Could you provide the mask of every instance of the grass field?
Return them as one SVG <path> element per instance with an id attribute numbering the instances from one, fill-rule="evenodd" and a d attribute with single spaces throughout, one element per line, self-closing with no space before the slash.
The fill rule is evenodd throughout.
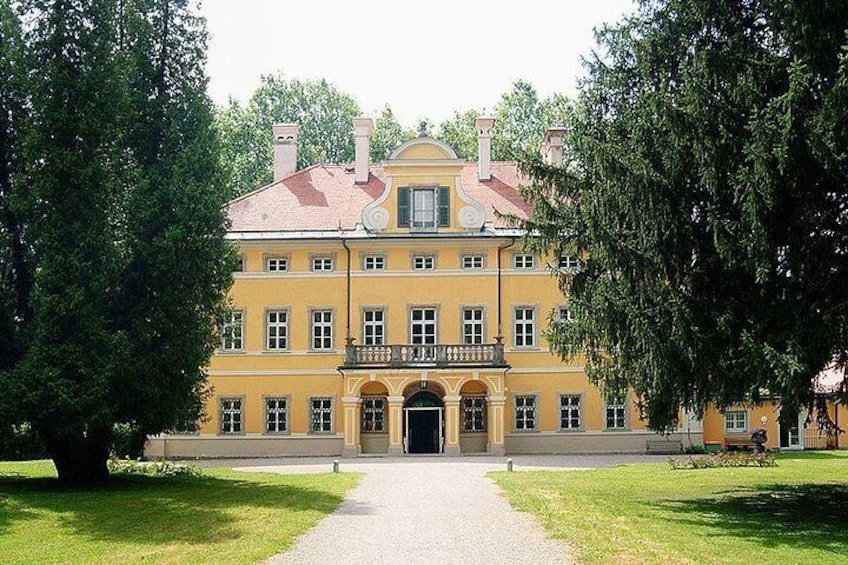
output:
<path id="1" fill-rule="evenodd" d="M 848 452 L 809 452 L 778 455 L 776 468 L 730 468 L 672 471 L 667 464 L 626 466 L 588 471 L 491 473 L 515 508 L 535 514 L 551 536 L 571 543 L 578 557 L 586 563 L 736 563 L 803 564 L 848 563 Z"/>
<path id="2" fill-rule="evenodd" d="M 340 504 L 346 491 L 358 482 L 360 476 L 351 474 L 297 475 L 288 476 L 207 469 L 198 477 L 117 477 L 104 489 L 62 491 L 56 486 L 53 465 L 48 462 L 1 462 L 0 467 L 0 560 L 3 564 L 24 563 L 253 563 L 286 549 L 296 536 L 304 532 Z"/>

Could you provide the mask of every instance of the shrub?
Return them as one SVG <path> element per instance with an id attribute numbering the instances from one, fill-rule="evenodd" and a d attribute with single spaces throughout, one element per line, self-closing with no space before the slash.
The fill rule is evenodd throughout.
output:
<path id="1" fill-rule="evenodd" d="M 706 454 L 707 452 L 705 446 L 698 444 L 692 444 L 684 448 L 684 454 Z"/>
<path id="2" fill-rule="evenodd" d="M 111 457 L 121 459 L 137 459 L 142 457 L 146 436 L 139 431 L 135 426 L 127 423 L 117 423 L 113 425 L 112 442 L 110 453 Z"/>
<path id="3" fill-rule="evenodd" d="M 202 474 L 201 469 L 195 466 L 175 463 L 165 460 L 161 460 L 142 462 L 144 461 L 129 459 L 110 459 L 108 463 L 108 468 L 111 475 L 131 475 L 154 476 L 170 477 L 177 476 L 198 476 Z"/>
<path id="4" fill-rule="evenodd" d="M 46 458 L 46 454 L 38 438 L 29 423 L 24 423 L 19 425 L 3 426 L 0 430 L 0 460 L 11 460 L 16 461 L 38 459 Z"/>
<path id="5" fill-rule="evenodd" d="M 750 453 L 722 451 L 706 457 L 669 458 L 669 463 L 673 470 L 702 469 L 728 467 L 772 467 L 776 466 L 775 457 L 773 453 Z"/>

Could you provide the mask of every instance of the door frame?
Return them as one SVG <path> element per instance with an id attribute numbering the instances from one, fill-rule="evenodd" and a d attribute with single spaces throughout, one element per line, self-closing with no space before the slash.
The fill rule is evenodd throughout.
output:
<path id="1" fill-rule="evenodd" d="M 438 441 L 436 454 L 444 454 L 444 407 L 404 407 L 403 450 L 405 454 L 409 454 L 409 411 L 438 411 Z"/>

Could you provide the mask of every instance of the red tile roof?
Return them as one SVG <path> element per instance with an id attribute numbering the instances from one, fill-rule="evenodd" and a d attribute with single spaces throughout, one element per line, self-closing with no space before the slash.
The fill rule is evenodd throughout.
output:
<path id="1" fill-rule="evenodd" d="M 362 209 L 378 198 L 385 189 L 385 173 L 381 166 L 372 166 L 369 183 L 355 184 L 353 170 L 343 165 L 315 165 L 277 181 L 228 203 L 228 215 L 231 222 L 230 230 L 235 232 L 256 231 L 320 231 L 344 229 L 353 229 L 362 222 Z M 483 204 L 486 210 L 486 220 L 498 227 L 506 227 L 506 223 L 496 216 L 495 211 L 527 218 L 531 209 L 516 189 L 523 182 L 518 173 L 516 163 L 498 162 L 492 164 L 492 179 L 488 181 L 477 181 L 477 162 L 469 162 L 464 165 L 461 176 L 464 191 L 471 197 Z"/>

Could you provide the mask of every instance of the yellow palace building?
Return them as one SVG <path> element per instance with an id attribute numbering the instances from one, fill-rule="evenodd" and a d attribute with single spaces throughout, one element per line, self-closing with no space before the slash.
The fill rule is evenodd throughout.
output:
<path id="1" fill-rule="evenodd" d="M 749 432 L 767 415 L 771 447 L 780 442 L 773 405 L 705 415 L 704 421 L 683 417 L 680 431 L 665 438 L 647 430 L 630 395 L 610 398 L 589 383 L 580 362 L 564 362 L 550 353 L 543 333 L 550 323 L 568 323 L 569 309 L 554 276 L 558 271 L 581 268 L 577 257 L 540 257 L 521 248 L 522 232 L 508 226 L 499 214 L 527 217 L 532 212 L 517 190 L 522 181 L 515 163 L 490 161 L 492 118 L 477 118 L 478 161 L 466 162 L 440 141 L 422 136 L 404 143 L 380 164 L 369 163 L 371 118 L 354 119 L 355 157 L 354 165 L 321 164 L 297 171 L 298 125 L 274 125 L 274 182 L 229 203 L 230 238 L 242 257 L 231 293 L 232 313 L 208 370 L 211 392 L 198 433 L 158 435 L 148 441 L 147 456 L 187 457 L 390 454 L 494 454 L 677 451 L 686 446 Z M 541 150 L 550 163 L 561 162 L 562 129 L 549 129 Z M 804 435 L 796 429 L 794 437 L 784 429 L 787 443 Z"/>

